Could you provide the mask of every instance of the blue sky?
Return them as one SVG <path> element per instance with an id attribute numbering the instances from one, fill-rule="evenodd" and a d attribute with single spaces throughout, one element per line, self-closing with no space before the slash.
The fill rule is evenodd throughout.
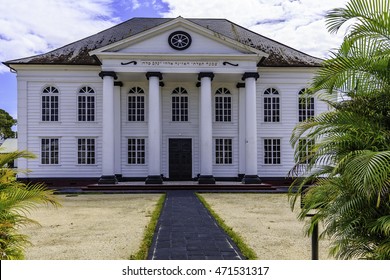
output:
<path id="1" fill-rule="evenodd" d="M 0 62 L 43 53 L 96 33 L 133 17 L 173 17 L 181 16 L 187 18 L 225 18 L 265 36 L 317 57 L 325 57 L 329 54 L 329 50 L 336 48 L 342 40 L 343 32 L 336 36 L 328 34 L 325 27 L 324 18 L 325 13 L 332 8 L 344 6 L 347 0 L 200 0 L 33 0 L 1 0 L 0 11 Z M 5 110 L 16 118 L 17 114 L 17 95 L 16 74 L 10 72 L 6 66 L 0 65 L 0 108 Z"/>

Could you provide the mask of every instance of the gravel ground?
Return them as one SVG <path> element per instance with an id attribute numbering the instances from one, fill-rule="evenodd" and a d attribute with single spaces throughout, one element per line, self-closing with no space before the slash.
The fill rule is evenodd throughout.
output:
<path id="1" fill-rule="evenodd" d="M 227 225 L 233 228 L 235 232 L 239 233 L 250 247 L 255 251 L 259 259 L 274 260 L 311 260 L 311 238 L 306 236 L 303 230 L 305 222 L 297 220 L 298 211 L 291 211 L 287 198 L 287 194 L 232 194 L 210 193 L 208 194 L 201 194 L 210 205 L 215 212 L 223 219 Z M 328 250 L 329 242 L 326 240 L 321 240 L 319 244 L 319 259 L 331 259 L 328 255 Z"/>
<path id="2" fill-rule="evenodd" d="M 31 226 L 23 229 L 23 232 L 31 237 L 32 246 L 27 249 L 26 258 L 32 260 L 64 260 L 68 259 L 77 260 L 105 260 L 126 259 L 139 248 L 145 227 L 148 223 L 152 212 L 160 195 L 156 194 L 98 194 L 100 195 L 58 196 L 63 206 L 57 209 L 44 207 L 31 213 L 31 218 L 38 220 L 43 227 Z M 292 213 L 289 207 L 286 194 L 217 194 L 201 194 L 224 221 L 243 237 L 247 244 L 254 249 L 260 259 L 267 259 L 294 260 L 311 258 L 311 243 L 310 238 L 304 236 L 303 227 L 304 223 L 296 220 L 296 213 Z M 327 259 L 327 241 L 320 241 L 320 259 Z"/>
<path id="3" fill-rule="evenodd" d="M 23 229 L 23 233 L 30 235 L 33 245 L 26 250 L 26 259 L 35 260 L 106 260 L 129 259 L 130 255 L 138 250 L 146 226 L 150 220 L 150 216 L 154 209 L 161 194 L 98 194 L 100 195 L 58 196 L 62 206 L 57 209 L 50 207 L 44 207 L 31 213 L 30 217 L 39 222 L 42 226 L 29 226 Z"/>

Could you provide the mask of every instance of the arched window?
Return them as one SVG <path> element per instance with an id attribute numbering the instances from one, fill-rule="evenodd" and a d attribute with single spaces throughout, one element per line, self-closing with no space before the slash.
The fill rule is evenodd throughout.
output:
<path id="1" fill-rule="evenodd" d="M 172 92 L 172 121 L 177 122 L 183 122 L 188 121 L 188 93 L 186 89 L 182 87 L 176 87 Z"/>
<path id="2" fill-rule="evenodd" d="M 299 91 L 298 104 L 298 114 L 299 122 L 302 122 L 313 117 L 314 115 L 314 97 L 310 95 L 310 92 L 306 89 L 304 88 Z"/>
<path id="3" fill-rule="evenodd" d="M 80 88 L 78 96 L 78 121 L 95 121 L 95 92 L 92 87 L 87 86 L 83 86 L 85 87 Z"/>
<path id="4" fill-rule="evenodd" d="M 220 88 L 216 91 L 215 96 L 215 121 L 218 122 L 231 122 L 232 109 L 231 98 L 231 94 L 229 90 L 225 88 Z"/>
<path id="5" fill-rule="evenodd" d="M 279 92 L 274 88 L 269 88 L 264 91 L 264 122 L 279 122 L 280 120 L 280 103 Z"/>
<path id="6" fill-rule="evenodd" d="M 42 115 L 41 120 L 46 122 L 47 121 L 58 121 L 59 115 L 59 95 L 58 97 L 59 92 L 57 88 L 53 86 L 48 86 L 42 90 L 42 95 L 41 99 L 42 103 L 41 105 L 42 109 Z"/>
<path id="7" fill-rule="evenodd" d="M 142 88 L 138 87 L 134 87 L 129 90 L 128 101 L 128 121 L 144 121 L 145 119 L 145 98 L 144 91 Z"/>

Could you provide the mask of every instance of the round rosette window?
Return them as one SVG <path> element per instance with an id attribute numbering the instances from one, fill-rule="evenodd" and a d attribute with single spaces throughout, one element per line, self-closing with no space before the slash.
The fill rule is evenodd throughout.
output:
<path id="1" fill-rule="evenodd" d="M 183 31 L 177 31 L 170 34 L 170 36 L 168 38 L 168 42 L 171 47 L 176 50 L 184 50 L 188 48 L 191 44 L 192 40 L 190 35 L 187 33 Z"/>

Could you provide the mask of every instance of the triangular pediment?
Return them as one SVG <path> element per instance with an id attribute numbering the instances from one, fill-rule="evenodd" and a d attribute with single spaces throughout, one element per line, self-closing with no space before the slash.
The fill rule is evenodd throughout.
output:
<path id="1" fill-rule="evenodd" d="M 166 23 L 140 33 L 91 52 L 94 55 L 106 55 L 110 53 L 115 54 L 142 54 L 193 55 L 199 54 L 202 55 L 252 55 L 259 57 L 267 57 L 267 54 L 259 50 L 230 39 L 210 30 L 185 19 L 179 17 Z"/>
<path id="2" fill-rule="evenodd" d="M 116 56 L 122 58 L 142 59 L 146 56 L 154 56 L 153 60 L 165 55 L 161 52 L 151 53 L 163 50 L 163 43 L 166 47 L 166 36 L 175 30 L 186 30 L 202 37 L 207 46 L 212 48 L 206 54 L 202 53 L 205 48 L 195 48 L 200 41 L 196 40 L 192 44 L 193 48 L 182 51 L 167 50 L 165 59 L 172 57 L 176 59 L 191 59 L 189 53 L 193 53 L 192 57 L 196 59 L 198 57 L 204 60 L 217 57 L 218 52 L 221 59 L 239 60 L 246 56 L 245 60 L 257 61 L 259 66 L 268 67 L 320 67 L 324 60 L 309 55 L 254 32 L 226 19 L 207 18 L 201 19 L 190 18 L 186 19 L 180 17 L 175 19 L 167 18 L 133 18 L 95 34 L 46 53 L 28 57 L 11 60 L 3 63 L 12 69 L 21 65 L 89 65 L 98 66 L 102 65 L 102 60 L 111 59 Z M 148 54 L 141 44 L 147 45 Z M 163 40 L 155 40 L 159 35 L 161 35 Z M 229 56 L 229 52 L 238 54 Z M 134 52 L 142 49 L 141 53 Z"/>

